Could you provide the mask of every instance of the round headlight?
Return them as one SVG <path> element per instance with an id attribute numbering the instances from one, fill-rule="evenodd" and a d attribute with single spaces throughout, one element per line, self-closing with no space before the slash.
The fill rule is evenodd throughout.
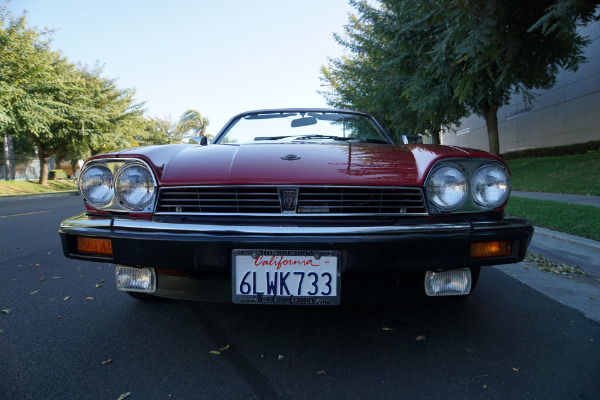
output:
<path id="1" fill-rule="evenodd" d="M 138 211 L 143 209 L 151 203 L 153 198 L 155 188 L 153 178 L 150 171 L 146 168 L 140 165 L 130 165 L 121 170 L 117 176 L 116 183 L 116 189 L 118 197 L 124 206 L 133 210 Z"/>
<path id="2" fill-rule="evenodd" d="M 478 169 L 473 176 L 472 183 L 472 193 L 474 201 L 479 205 L 483 207 L 492 209 L 500 206 L 505 202 L 508 197 L 511 185 L 509 173 L 502 167 L 494 165 L 485 165 Z"/>
<path id="3" fill-rule="evenodd" d="M 459 169 L 453 166 L 443 166 L 436 169 L 429 178 L 427 185 L 427 191 L 430 201 L 438 208 L 446 211 L 458 208 L 466 199 L 468 190 L 467 180 L 465 174 Z"/>
<path id="4" fill-rule="evenodd" d="M 103 207 L 109 204 L 114 196 L 113 175 L 109 169 L 104 166 L 93 166 L 86 169 L 81 176 L 79 183 L 81 192 L 86 200 L 92 205 L 96 207 Z"/>

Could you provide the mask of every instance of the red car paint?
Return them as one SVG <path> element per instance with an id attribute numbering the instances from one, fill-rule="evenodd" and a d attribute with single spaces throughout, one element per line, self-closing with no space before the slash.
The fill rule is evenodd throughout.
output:
<path id="1" fill-rule="evenodd" d="M 422 186 L 429 170 L 436 161 L 442 158 L 491 157 L 489 153 L 478 150 L 432 145 L 402 145 L 335 143 L 302 143 L 296 144 L 280 143 L 238 145 L 224 144 L 205 146 L 183 145 L 150 146 L 131 149 L 116 153 L 106 154 L 93 158 L 142 158 L 153 168 L 160 186 L 230 184 L 241 185 L 264 184 L 314 185 L 325 184 L 329 185 L 368 186 Z M 286 160 L 281 158 L 291 154 L 298 156 L 296 160 Z M 499 157 L 492 156 L 496 160 L 503 162 Z"/>

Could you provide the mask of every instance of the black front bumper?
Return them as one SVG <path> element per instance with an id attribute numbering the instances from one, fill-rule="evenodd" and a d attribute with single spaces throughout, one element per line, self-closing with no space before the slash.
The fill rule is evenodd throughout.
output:
<path id="1" fill-rule="evenodd" d="M 246 249 L 293 250 L 297 249 L 320 250 L 339 250 L 342 255 L 342 274 L 380 274 L 501 264 L 521 261 L 524 257 L 534 229 L 527 220 L 516 218 L 506 218 L 502 221 L 486 222 L 463 222 L 448 224 L 427 224 L 408 226 L 357 227 L 295 227 L 233 226 L 166 223 L 142 220 L 90 217 L 82 214 L 62 222 L 59 231 L 65 256 L 84 260 L 110 262 L 123 265 L 183 270 L 191 272 L 212 273 L 231 273 L 232 249 Z M 511 240 L 511 252 L 509 256 L 489 258 L 471 258 L 471 242 Z M 113 253 L 112 257 L 107 257 L 77 253 L 77 236 L 111 239 Z"/>

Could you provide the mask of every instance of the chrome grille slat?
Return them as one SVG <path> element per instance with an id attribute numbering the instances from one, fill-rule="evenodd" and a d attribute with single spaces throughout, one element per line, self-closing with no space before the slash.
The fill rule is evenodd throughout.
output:
<path id="1" fill-rule="evenodd" d="M 343 215 L 347 216 L 358 215 L 396 215 L 400 216 L 415 215 L 428 215 L 421 188 L 391 187 L 340 187 L 312 186 L 283 187 L 271 186 L 199 186 L 195 187 L 160 187 L 156 210 L 156 214 L 223 215 L 279 215 L 294 216 L 313 215 L 330 216 Z M 297 189 L 298 195 L 296 213 L 282 213 L 279 191 L 286 188 Z"/>

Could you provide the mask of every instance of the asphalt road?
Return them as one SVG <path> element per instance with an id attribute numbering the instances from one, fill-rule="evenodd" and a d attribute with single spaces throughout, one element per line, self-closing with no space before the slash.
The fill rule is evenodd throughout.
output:
<path id="1" fill-rule="evenodd" d="M 168 301 L 152 303 L 139 302 L 115 290 L 112 265 L 64 259 L 57 233 L 59 221 L 83 210 L 80 199 L 73 197 L 1 201 L 0 208 L 0 310 L 0 399 L 116 399 L 129 392 L 127 399 L 536 399 L 600 399 L 600 324 L 523 284 L 503 271 L 492 268 L 483 270 L 476 292 L 465 301 L 433 302 L 375 307 L 296 308 Z"/>

